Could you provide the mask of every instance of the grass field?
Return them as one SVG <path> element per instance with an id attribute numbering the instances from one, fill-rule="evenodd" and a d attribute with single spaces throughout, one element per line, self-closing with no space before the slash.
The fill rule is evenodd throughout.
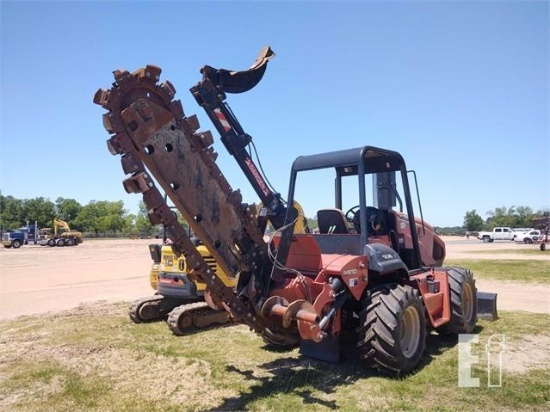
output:
<path id="1" fill-rule="evenodd" d="M 127 318 L 127 303 L 111 304 L 97 303 L 66 312 L 0 322 L 0 411 L 192 411 L 225 410 L 280 411 L 317 411 L 339 409 L 347 411 L 380 410 L 454 410 L 543 411 L 550 410 L 550 322 L 547 314 L 501 311 L 497 322 L 479 321 L 477 330 L 478 342 L 472 346 L 472 354 L 479 358 L 470 371 L 471 378 L 479 378 L 479 387 L 459 388 L 457 337 L 433 334 L 428 337 L 427 351 L 419 368 L 410 375 L 399 378 L 388 378 L 362 366 L 352 346 L 344 349 L 344 361 L 338 364 L 330 364 L 301 357 L 297 349 L 284 352 L 267 350 L 261 338 L 242 325 L 207 330 L 181 337 L 172 336 L 164 322 L 136 325 Z M 449 262 L 471 268 L 478 277 L 548 283 L 548 262 L 465 260 Z M 502 369 L 494 368 L 488 373 L 488 353 L 494 366 L 503 347 Z"/>
<path id="2" fill-rule="evenodd" d="M 545 252 L 540 251 L 540 249 L 532 246 L 528 246 L 527 245 L 528 249 L 513 249 L 513 254 L 532 256 L 545 256 L 544 254 Z M 509 249 L 497 249 L 495 250 L 491 250 L 487 251 L 483 250 L 476 250 L 470 251 L 467 253 L 474 254 L 478 254 L 505 255 L 510 254 L 511 250 Z"/>
<path id="3" fill-rule="evenodd" d="M 490 279 L 507 281 L 550 284 L 550 261 L 534 260 L 518 260 L 462 259 L 446 259 L 445 264 L 451 266 L 459 266 L 466 267 L 472 271 L 477 279 Z"/>

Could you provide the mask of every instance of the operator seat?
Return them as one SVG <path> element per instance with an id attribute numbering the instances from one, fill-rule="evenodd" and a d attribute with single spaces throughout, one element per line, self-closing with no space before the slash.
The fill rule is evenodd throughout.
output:
<path id="1" fill-rule="evenodd" d="M 343 212 L 339 209 L 332 208 L 330 209 L 322 209 L 317 212 L 317 218 L 318 222 L 319 230 L 321 234 L 349 234 L 349 231 L 346 219 Z"/>

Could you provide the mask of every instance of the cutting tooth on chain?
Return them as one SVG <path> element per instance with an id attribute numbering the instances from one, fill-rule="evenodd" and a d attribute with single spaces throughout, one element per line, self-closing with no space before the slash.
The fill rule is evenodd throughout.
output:
<path id="1" fill-rule="evenodd" d="M 173 85 L 168 81 L 158 84 L 162 70 L 158 66 L 149 65 L 132 73 L 125 70 L 113 71 L 115 81 L 109 90 L 98 89 L 92 101 L 108 110 L 103 116 L 103 125 L 111 137 L 106 143 L 112 155 L 121 155 L 122 168 L 127 177 L 122 184 L 128 193 L 141 193 L 152 224 L 162 223 L 166 226 L 172 240 L 174 253 L 185 256 L 190 267 L 195 268 L 191 275 L 206 283 L 214 296 L 230 308 L 234 317 L 243 319 L 256 331 L 261 332 L 265 326 L 253 302 L 240 298 L 216 276 L 212 275 L 208 265 L 192 243 L 185 228 L 180 224 L 155 183 L 159 184 L 195 232 L 200 238 L 226 274 L 233 276 L 267 267 L 256 261 L 257 256 L 267 256 L 267 248 L 256 220 L 251 217 L 242 203 L 242 196 L 238 190 L 233 191 L 216 163 L 217 154 L 213 147 L 214 139 L 209 131 L 197 132 L 200 126 L 196 115 L 186 117 L 180 101 L 174 99 L 176 91 Z"/>

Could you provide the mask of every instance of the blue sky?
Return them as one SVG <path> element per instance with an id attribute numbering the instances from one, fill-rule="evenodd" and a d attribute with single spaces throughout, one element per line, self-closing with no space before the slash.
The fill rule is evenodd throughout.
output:
<path id="1" fill-rule="evenodd" d="M 229 95 L 228 102 L 257 146 L 266 175 L 277 190 L 286 197 L 290 167 L 296 156 L 369 145 L 398 150 L 418 174 L 424 217 L 436 226 L 462 225 L 465 213 L 475 208 L 484 219 L 487 211 L 503 206 L 530 206 L 535 210 L 550 209 L 549 56 L 549 3 L 545 1 L 389 2 L 376 1 L 306 2 L 277 1 L 126 2 L 45 2 L 1 1 L 1 124 L 0 191 L 18 198 L 49 197 L 53 202 L 57 197 L 74 198 L 84 205 L 92 200 L 123 200 L 126 208 L 135 213 L 140 196 L 125 194 L 121 182 L 124 178 L 119 157 L 111 156 L 106 148 L 107 134 L 102 126 L 103 109 L 91 102 L 96 89 L 111 87 L 113 69 L 125 68 L 132 71 L 148 63 L 162 67 L 162 79 L 173 82 L 187 114 L 198 114 L 203 129 L 214 129 L 187 89 L 200 80 L 199 68 L 205 64 L 239 71 L 250 66 L 260 48 L 269 44 L 277 54 L 258 87 L 243 95 Z M 256 202 L 257 196 L 218 140 L 219 165 L 233 187 L 241 189 L 245 201 Z M 297 198 L 323 206 L 323 192 L 313 188 Z"/>

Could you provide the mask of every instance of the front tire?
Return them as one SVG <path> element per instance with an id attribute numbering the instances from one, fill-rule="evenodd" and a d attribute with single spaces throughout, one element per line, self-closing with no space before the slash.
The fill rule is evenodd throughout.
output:
<path id="1" fill-rule="evenodd" d="M 451 318 L 449 323 L 437 331 L 455 334 L 472 333 L 475 329 L 477 321 L 477 291 L 472 273 L 466 269 L 452 266 L 449 270 L 449 283 L 451 307 Z"/>
<path id="2" fill-rule="evenodd" d="M 483 238 L 482 239 L 484 243 L 489 243 L 491 240 L 489 236 L 483 236 Z"/>
<path id="3" fill-rule="evenodd" d="M 17 239 L 16 239 L 12 241 L 12 247 L 15 249 L 20 248 L 22 245 L 22 241 Z"/>
<path id="4" fill-rule="evenodd" d="M 394 374 L 405 374 L 417 367 L 425 350 L 426 331 L 426 320 L 422 303 L 417 290 L 409 286 L 394 285 L 385 287 L 371 292 L 362 302 L 363 308 L 360 314 L 360 325 L 357 330 L 358 334 L 358 345 L 360 356 L 366 363 L 370 367 Z"/>

